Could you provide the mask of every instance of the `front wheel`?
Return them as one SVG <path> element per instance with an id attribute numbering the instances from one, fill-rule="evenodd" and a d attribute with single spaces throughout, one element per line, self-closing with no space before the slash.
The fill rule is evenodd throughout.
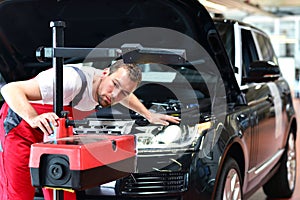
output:
<path id="1" fill-rule="evenodd" d="M 222 168 L 222 171 L 218 181 L 218 183 L 215 198 L 217 200 L 241 200 L 242 198 L 242 184 L 240 171 L 239 167 L 237 163 L 233 158 L 229 157 L 230 158 L 227 158 Z"/>
<path id="2" fill-rule="evenodd" d="M 263 186 L 264 191 L 267 196 L 273 198 L 289 198 L 291 197 L 293 193 L 295 188 L 296 174 L 296 142 L 293 133 L 290 133 L 284 154 L 281 160 L 281 165 L 278 172 Z"/>

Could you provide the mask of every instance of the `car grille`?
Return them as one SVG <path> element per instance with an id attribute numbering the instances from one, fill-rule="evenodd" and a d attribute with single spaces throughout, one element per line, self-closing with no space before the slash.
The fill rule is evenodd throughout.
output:
<path id="1" fill-rule="evenodd" d="M 188 174 L 183 172 L 156 172 L 152 173 L 148 173 L 134 174 L 125 178 L 124 178 L 120 186 L 120 190 L 121 194 L 126 195 L 136 195 L 159 194 L 166 194 L 183 192 L 187 190 Z"/>

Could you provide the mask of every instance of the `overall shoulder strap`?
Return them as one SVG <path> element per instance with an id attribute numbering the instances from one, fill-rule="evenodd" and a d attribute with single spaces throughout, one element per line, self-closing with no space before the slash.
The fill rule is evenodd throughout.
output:
<path id="1" fill-rule="evenodd" d="M 87 82 L 86 77 L 82 71 L 82 70 L 79 69 L 79 68 L 72 66 L 72 67 L 79 75 L 82 81 L 82 86 L 80 91 L 74 98 L 70 103 L 70 107 L 71 106 L 73 107 L 77 105 L 82 98 L 85 88 L 86 90 Z"/>

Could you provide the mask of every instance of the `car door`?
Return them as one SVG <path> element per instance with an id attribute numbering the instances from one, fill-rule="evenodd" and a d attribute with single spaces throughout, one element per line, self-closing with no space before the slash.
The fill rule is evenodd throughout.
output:
<path id="1" fill-rule="evenodd" d="M 249 168 L 250 170 L 250 178 L 258 175 L 266 166 L 267 161 L 271 159 L 276 153 L 280 145 L 277 140 L 280 130 L 276 132 L 276 118 L 279 120 L 280 107 L 282 107 L 279 91 L 275 83 L 271 82 L 265 83 L 254 83 L 246 81 L 249 73 L 251 63 L 255 61 L 262 60 L 261 53 L 257 48 L 258 43 L 251 29 L 247 28 L 241 28 L 242 50 L 242 85 L 244 85 L 244 93 L 249 106 L 251 106 L 252 112 L 251 116 L 254 120 L 252 133 Z"/>
<path id="2" fill-rule="evenodd" d="M 286 140 L 284 140 L 284 134 L 287 130 L 288 125 L 288 121 L 287 116 L 283 114 L 287 103 L 291 101 L 291 99 L 288 99 L 290 92 L 289 87 L 287 83 L 284 79 L 280 78 L 278 80 L 271 82 L 267 83 L 272 97 L 275 116 L 275 127 L 274 125 L 275 130 L 273 135 L 274 139 L 273 144 L 279 149 L 284 148 L 285 143 L 281 143 Z M 262 60 L 268 61 L 278 65 L 277 57 L 276 57 L 270 41 L 267 36 L 263 33 L 257 31 L 253 32 L 254 40 L 256 43 L 259 55 Z"/>

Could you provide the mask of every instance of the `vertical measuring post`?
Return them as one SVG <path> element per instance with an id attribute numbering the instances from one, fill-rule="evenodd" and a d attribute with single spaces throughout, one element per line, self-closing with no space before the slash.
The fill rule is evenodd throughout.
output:
<path id="1" fill-rule="evenodd" d="M 52 29 L 52 41 L 53 53 L 52 64 L 55 71 L 55 77 L 53 81 L 54 86 L 53 89 L 53 109 L 56 114 L 60 117 L 61 117 L 61 113 L 63 110 L 63 61 L 64 57 L 55 57 L 54 52 L 54 48 L 59 47 L 63 47 L 64 45 L 64 29 L 66 26 L 64 21 L 52 21 L 50 22 L 50 26 Z"/>
<path id="2" fill-rule="evenodd" d="M 63 47 L 64 45 L 64 28 L 66 27 L 65 22 L 61 21 L 52 21 L 50 22 L 50 26 L 52 29 L 52 43 L 53 51 L 52 64 L 55 72 L 55 76 L 53 82 L 53 111 L 59 116 L 57 117 L 62 117 L 63 105 L 63 64 L 64 58 L 62 57 L 55 57 L 54 52 L 54 48 L 59 47 Z M 53 193 L 53 199 L 56 200 L 63 200 L 64 198 L 64 194 L 62 190 L 55 190 L 54 188 Z"/>

